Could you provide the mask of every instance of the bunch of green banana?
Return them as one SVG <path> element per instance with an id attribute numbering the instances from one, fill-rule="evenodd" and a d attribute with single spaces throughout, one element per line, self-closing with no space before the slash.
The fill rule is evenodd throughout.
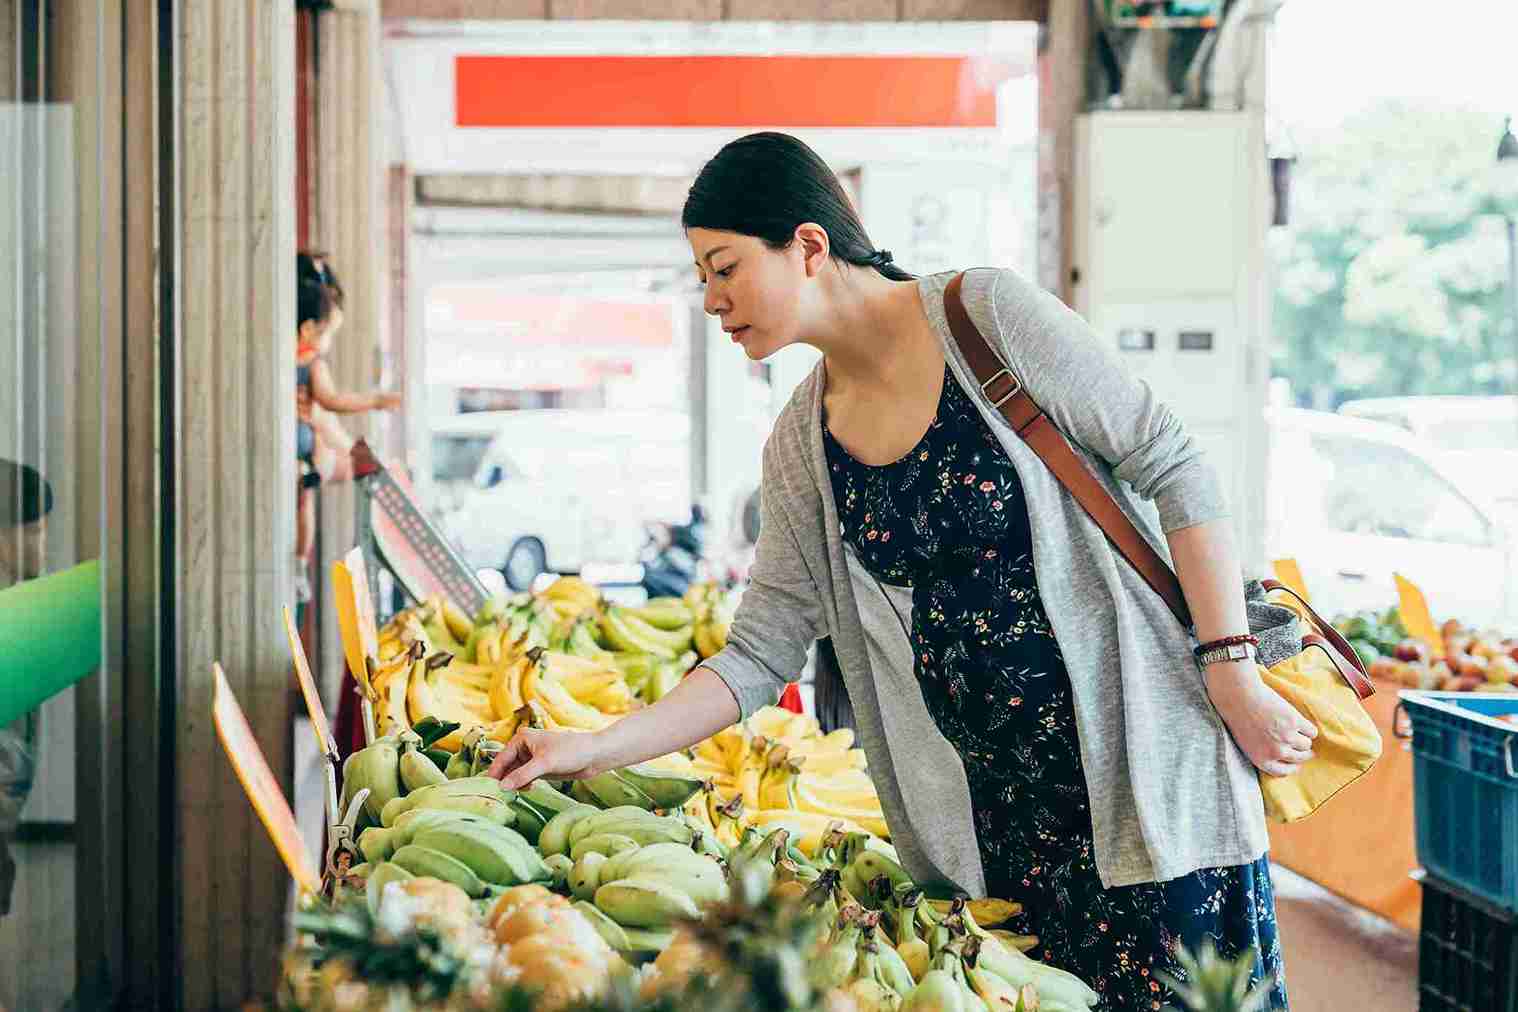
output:
<path id="1" fill-rule="evenodd" d="M 655 666 L 652 677 L 645 685 L 642 695 L 649 702 L 657 702 L 672 691 L 689 671 L 696 665 L 699 659 L 695 651 L 688 651 L 675 659 L 659 661 Z"/>
<path id="2" fill-rule="evenodd" d="M 486 884 L 509 886 L 549 881 L 552 876 L 536 850 L 519 834 L 509 828 L 485 823 L 454 821 L 422 829 L 413 836 L 409 847 L 419 847 L 439 852 L 454 858 L 466 866 Z"/>
<path id="3" fill-rule="evenodd" d="M 600 911 L 623 928 L 665 930 L 682 920 L 697 919 L 705 905 L 726 900 L 730 888 L 721 865 L 711 858 L 691 850 L 688 844 L 665 842 L 625 849 L 607 857 L 591 851 L 577 861 L 570 877 L 571 887 L 581 899 L 589 896 Z"/>
<path id="4" fill-rule="evenodd" d="M 545 855 L 554 854 L 572 855 L 574 848 L 589 838 L 622 836 L 630 839 L 639 846 L 664 842 L 673 842 L 689 848 L 693 838 L 692 830 L 678 817 L 661 816 L 639 806 L 622 806 L 606 809 L 585 805 L 577 805 L 557 813 L 544 827 L 538 841 L 539 850 Z"/>
<path id="5" fill-rule="evenodd" d="M 572 788 L 583 803 L 593 803 L 605 808 L 631 805 L 651 810 L 675 811 L 701 791 L 704 781 L 697 777 L 679 774 L 641 765 L 635 765 L 608 771 L 582 781 L 576 781 Z"/>
<path id="6" fill-rule="evenodd" d="M 609 604 L 602 611 L 599 622 L 602 641 L 616 651 L 646 653 L 662 659 L 672 660 L 691 649 L 694 631 L 693 624 L 687 624 L 675 629 L 661 629 L 630 609 Z"/>
<path id="7" fill-rule="evenodd" d="M 857 903 L 847 903 L 834 918 L 832 929 L 812 956 L 809 973 L 813 986 L 822 991 L 845 987 L 854 976 L 859 957 L 859 948 L 865 925 L 865 911 Z"/>
<path id="8" fill-rule="evenodd" d="M 474 728 L 464 735 L 459 748 L 451 757 L 444 769 L 447 779 L 461 779 L 473 775 L 475 748 L 485 735 L 484 729 Z"/>
<path id="9" fill-rule="evenodd" d="M 360 789 L 367 788 L 370 792 L 364 803 L 364 810 L 371 820 L 379 821 L 386 805 L 402 795 L 404 790 L 399 769 L 400 745 L 396 736 L 383 736 L 366 747 L 351 754 L 343 764 L 343 785 L 342 810 L 346 811 L 351 800 Z"/>
<path id="10" fill-rule="evenodd" d="M 950 914 L 940 922 L 947 928 L 952 939 L 947 948 L 959 942 L 962 950 L 970 956 L 970 966 L 995 976 L 1018 991 L 1030 985 L 1037 991 L 1040 1007 L 1050 1012 L 1086 1012 L 1098 1002 L 1098 995 L 1074 974 L 1033 959 L 997 934 L 986 931 L 975 924 L 963 899 L 954 901 Z"/>
<path id="11" fill-rule="evenodd" d="M 448 782 L 448 777 L 424 751 L 423 739 L 413 730 L 404 730 L 399 733 L 400 758 L 397 763 L 401 782 L 408 793 L 428 786 Z"/>
<path id="12" fill-rule="evenodd" d="M 899 1006 L 903 998 L 914 990 L 917 984 L 906 965 L 893 947 L 881 937 L 876 923 L 879 918 L 878 912 L 861 916 L 861 931 L 853 976 L 844 989 L 855 1001 L 862 1010 L 894 1010 Z M 1012 1012 L 1010 1005 L 1002 1012 Z"/>
<path id="13" fill-rule="evenodd" d="M 636 618 L 656 629 L 668 632 L 680 632 L 693 625 L 696 615 L 692 608 L 682 598 L 665 596 L 651 598 L 641 607 L 628 607 L 624 609 L 625 614 Z"/>
<path id="14" fill-rule="evenodd" d="M 514 828 L 532 843 L 537 844 L 543 830 L 551 819 L 560 812 L 572 807 L 577 807 L 579 803 L 558 791 L 546 782 L 539 780 L 526 790 L 517 792 L 511 803 L 515 815 Z"/>
<path id="15" fill-rule="evenodd" d="M 878 906 L 882 899 L 899 887 L 911 888 L 913 884 L 910 876 L 897 861 L 869 843 L 875 839 L 870 833 L 855 832 L 844 835 L 838 858 L 842 866 L 842 885 L 866 906 Z M 876 878 L 887 878 L 890 887 L 883 894 L 871 887 Z"/>
<path id="16" fill-rule="evenodd" d="M 417 808 L 429 808 L 473 814 L 498 825 L 510 826 L 515 818 L 510 803 L 514 794 L 503 789 L 500 781 L 488 776 L 480 776 L 445 781 L 441 783 L 425 786 L 409 794 L 393 798 L 381 808 L 379 820 L 383 827 L 393 827 L 402 814 Z"/>

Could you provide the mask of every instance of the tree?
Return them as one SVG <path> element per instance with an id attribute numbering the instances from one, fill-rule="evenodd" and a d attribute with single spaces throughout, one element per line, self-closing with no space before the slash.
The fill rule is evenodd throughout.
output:
<path id="1" fill-rule="evenodd" d="M 1518 345 L 1506 294 L 1507 248 L 1502 220 L 1495 212 L 1507 206 L 1494 191 L 1494 154 L 1501 123 L 1489 114 L 1468 109 L 1390 101 L 1378 105 L 1334 128 L 1302 137 L 1292 185 L 1291 225 L 1274 230 L 1271 240 L 1277 275 L 1274 317 L 1273 373 L 1288 380 L 1299 405 L 1331 409 L 1348 398 L 1421 394 L 1503 394 L 1518 391 Z"/>

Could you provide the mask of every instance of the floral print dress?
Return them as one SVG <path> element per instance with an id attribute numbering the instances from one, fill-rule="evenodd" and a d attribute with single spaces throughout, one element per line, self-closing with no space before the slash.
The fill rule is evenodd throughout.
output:
<path id="1" fill-rule="evenodd" d="M 1027 512 L 1016 470 L 968 395 L 947 369 L 936 417 L 918 444 L 902 458 L 881 467 L 855 461 L 824 426 L 826 456 L 844 539 L 881 582 L 913 588 L 911 638 L 923 697 L 939 728 L 958 751 L 967 772 L 988 891 L 1025 905 L 1010 929 L 1039 936 L 1036 957 L 1078 974 L 1101 995 L 1101 1012 L 1161 1009 L 1172 997 L 1155 976 L 1156 969 L 1180 975 L 1170 951 L 1178 941 L 1195 950 L 1209 938 L 1223 955 L 1257 954 L 1256 980 L 1274 974 L 1271 1009 L 1287 1009 L 1268 862 L 1201 870 L 1168 882 L 1104 889 L 1095 866 L 1092 828 L 1068 672 L 1039 595 Z"/>

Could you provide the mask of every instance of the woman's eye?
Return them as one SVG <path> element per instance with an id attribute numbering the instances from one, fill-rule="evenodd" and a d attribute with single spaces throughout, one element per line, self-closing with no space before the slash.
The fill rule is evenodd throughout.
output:
<path id="1" fill-rule="evenodd" d="M 715 272 L 720 276 L 726 278 L 731 276 L 736 265 L 731 265 Z"/>

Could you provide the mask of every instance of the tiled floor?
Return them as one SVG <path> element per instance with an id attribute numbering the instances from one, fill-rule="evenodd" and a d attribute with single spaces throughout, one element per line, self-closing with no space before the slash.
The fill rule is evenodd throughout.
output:
<path id="1" fill-rule="evenodd" d="M 1411 933 L 1344 901 L 1291 871 L 1274 865 L 1272 873 L 1276 889 L 1278 922 L 1284 951 L 1284 963 L 1292 1012 L 1417 1012 L 1417 938 Z"/>

